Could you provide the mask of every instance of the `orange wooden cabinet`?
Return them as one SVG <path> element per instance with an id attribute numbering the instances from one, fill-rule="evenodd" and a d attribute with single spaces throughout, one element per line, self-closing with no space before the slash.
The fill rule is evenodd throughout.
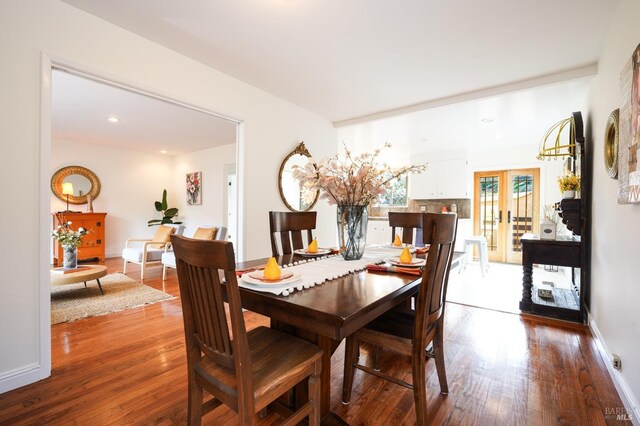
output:
<path id="1" fill-rule="evenodd" d="M 90 232 L 82 238 L 82 243 L 78 248 L 78 261 L 93 259 L 97 259 L 104 262 L 105 256 L 105 229 L 106 225 L 105 221 L 107 213 L 52 213 L 53 221 L 53 230 L 63 222 L 68 221 L 72 222 L 71 229 L 77 229 L 82 226 Z M 61 244 L 54 244 L 53 256 L 54 258 L 54 266 L 60 266 L 62 263 L 63 253 Z"/>

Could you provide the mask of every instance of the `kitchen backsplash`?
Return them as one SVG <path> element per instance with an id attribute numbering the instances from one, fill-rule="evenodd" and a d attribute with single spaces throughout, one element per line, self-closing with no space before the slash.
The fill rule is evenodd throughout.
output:
<path id="1" fill-rule="evenodd" d="M 389 212 L 419 212 L 423 211 L 428 212 L 441 212 L 443 207 L 445 207 L 447 211 L 451 211 L 452 204 L 456 205 L 457 213 L 460 219 L 469 219 L 471 216 L 471 199 L 438 199 L 436 200 L 409 200 L 409 204 L 408 207 L 371 207 L 369 212 L 370 218 L 377 218 L 375 217 L 387 218 Z M 421 210 L 423 206 L 425 209 Z"/>

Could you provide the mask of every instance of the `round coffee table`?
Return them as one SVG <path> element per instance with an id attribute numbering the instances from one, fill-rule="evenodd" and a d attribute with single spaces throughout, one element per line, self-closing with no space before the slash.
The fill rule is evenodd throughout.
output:
<path id="1" fill-rule="evenodd" d="M 101 292 L 104 296 L 104 292 L 101 286 L 99 279 L 107 275 L 107 267 L 103 265 L 83 265 L 78 268 L 80 270 L 76 272 L 61 273 L 54 270 L 50 270 L 50 284 L 53 286 L 71 284 L 82 282 L 87 286 L 87 281 L 96 280 Z"/>

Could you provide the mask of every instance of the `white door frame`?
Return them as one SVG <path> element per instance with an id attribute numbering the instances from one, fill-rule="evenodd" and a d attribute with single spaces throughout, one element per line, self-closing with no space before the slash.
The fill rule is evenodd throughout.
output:
<path id="1" fill-rule="evenodd" d="M 181 100 L 138 82 L 124 80 L 120 77 L 43 52 L 41 58 L 40 154 L 39 199 L 39 250 L 38 254 L 39 278 L 39 316 L 38 320 L 39 336 L 39 365 L 31 365 L 14 374 L 9 385 L 13 389 L 51 376 L 51 335 L 50 312 L 50 290 L 49 281 L 51 233 L 50 203 L 51 138 L 52 104 L 52 68 L 61 69 L 71 73 L 160 100 L 168 102 L 227 120 L 236 124 L 236 165 L 238 194 L 237 199 L 237 243 L 236 252 L 239 259 L 243 259 L 244 249 L 243 245 L 244 237 L 243 192 L 244 186 L 243 175 L 243 164 L 245 146 L 243 121 Z"/>

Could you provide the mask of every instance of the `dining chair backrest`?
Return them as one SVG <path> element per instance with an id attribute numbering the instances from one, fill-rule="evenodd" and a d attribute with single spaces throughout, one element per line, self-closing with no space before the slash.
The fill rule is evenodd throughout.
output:
<path id="1" fill-rule="evenodd" d="M 422 283 L 418 296 L 416 306 L 416 319 L 414 327 L 414 347 L 425 347 L 425 340 L 428 332 L 441 317 L 443 313 L 449 274 L 455 242 L 457 223 L 457 214 L 423 213 L 423 243 L 430 245 L 426 264 L 423 272 Z"/>
<path id="2" fill-rule="evenodd" d="M 305 247 L 302 236 L 303 232 L 306 233 L 308 245 L 313 239 L 312 230 L 316 229 L 316 222 L 317 212 L 279 212 L 269 211 L 270 237 L 272 252 L 273 256 L 292 254 L 294 250 L 301 249 Z M 281 251 L 278 250 L 278 240 L 280 243 Z"/>
<path id="3" fill-rule="evenodd" d="M 200 360 L 203 354 L 217 364 L 236 372 L 238 390 L 237 394 L 239 406 L 253 406 L 251 363 L 248 346 L 248 342 L 235 270 L 235 260 L 232 242 L 209 240 L 199 240 L 173 235 L 171 239 L 175 256 L 183 314 L 188 365 L 189 370 Z M 224 305 L 224 296 L 225 290 L 228 300 L 233 341 L 231 338 Z M 224 290 L 220 273 L 224 276 L 226 284 Z"/>
<path id="4" fill-rule="evenodd" d="M 395 239 L 397 231 L 398 232 L 397 228 L 402 228 L 402 234 L 401 238 L 403 243 L 409 244 L 413 244 L 417 246 L 423 246 L 423 213 L 413 213 L 389 212 L 388 217 L 390 226 L 392 231 L 391 239 L 392 243 Z"/>

